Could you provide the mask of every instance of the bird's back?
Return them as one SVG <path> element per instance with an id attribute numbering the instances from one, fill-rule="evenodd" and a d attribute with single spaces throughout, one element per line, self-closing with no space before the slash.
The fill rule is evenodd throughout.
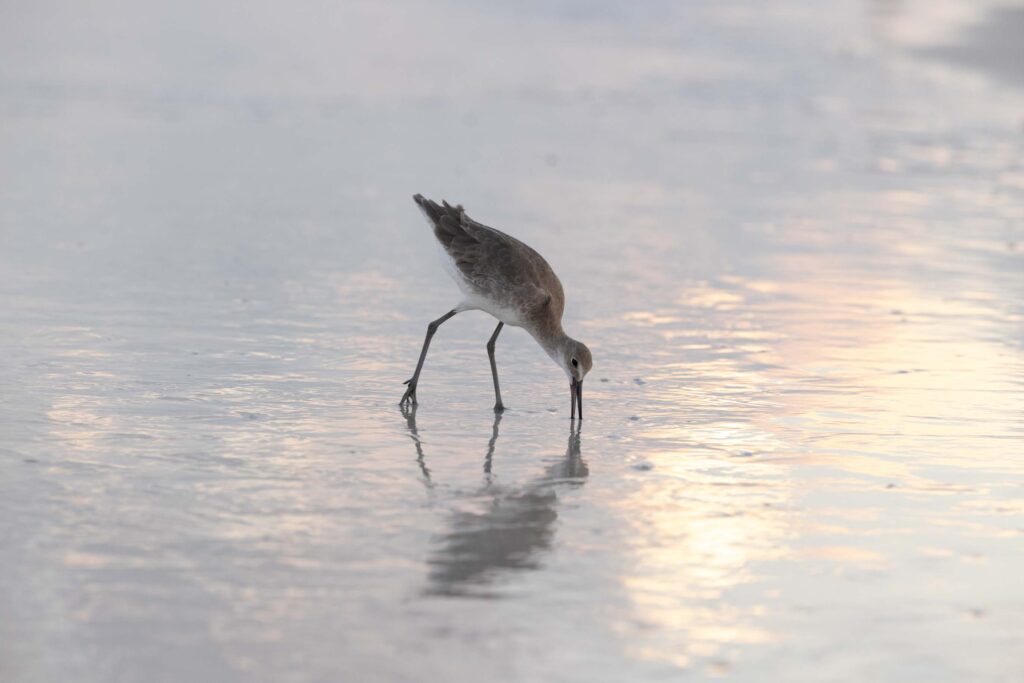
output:
<path id="1" fill-rule="evenodd" d="M 479 297 L 482 308 L 511 324 L 553 331 L 559 328 L 564 306 L 564 293 L 559 279 L 545 259 L 528 245 L 500 231 L 477 222 L 468 217 L 461 205 L 438 204 L 417 194 L 414 199 L 433 226 L 435 236 L 454 265 L 455 274 L 469 297 Z M 501 315 L 488 308 L 487 303 L 500 311 L 514 311 L 516 315 Z"/>

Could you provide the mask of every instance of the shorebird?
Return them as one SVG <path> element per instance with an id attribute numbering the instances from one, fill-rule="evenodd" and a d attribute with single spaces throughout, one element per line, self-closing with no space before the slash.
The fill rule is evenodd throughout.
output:
<path id="1" fill-rule="evenodd" d="M 496 318 L 498 323 L 486 346 L 490 362 L 496 400 L 494 412 L 503 411 L 494 351 L 497 338 L 504 325 L 523 327 L 570 379 L 571 419 L 582 418 L 582 382 L 592 366 L 591 352 L 584 344 L 570 337 L 563 331 L 561 322 L 564 306 L 564 292 L 558 277 L 540 254 L 524 243 L 502 232 L 471 219 L 461 205 L 452 206 L 445 202 L 440 205 L 416 193 L 413 198 L 427 218 L 444 253 L 446 268 L 462 292 L 463 298 L 455 307 L 429 324 L 415 371 L 399 404 L 417 404 L 416 389 L 431 340 L 440 325 L 458 313 L 470 310 L 482 310 Z"/>

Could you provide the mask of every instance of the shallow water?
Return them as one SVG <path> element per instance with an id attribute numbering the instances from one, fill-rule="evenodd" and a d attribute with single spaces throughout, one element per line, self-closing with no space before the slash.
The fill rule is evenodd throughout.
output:
<path id="1" fill-rule="evenodd" d="M 986 34 L 1020 14 L 993 4 L 873 2 L 653 3 L 626 10 L 616 4 L 530 3 L 513 9 L 459 3 L 317 6 L 284 17 L 268 6 L 16 6 L 0 9 L 0 583 L 0 678 L 6 681 L 315 680 L 383 681 L 861 680 L 1016 681 L 1024 677 L 1024 303 L 1024 98 Z M 396 407 L 428 323 L 454 304 L 455 291 L 432 256 L 431 237 L 409 196 L 414 192 L 464 203 L 473 217 L 516 234 L 547 255 L 568 293 L 566 329 L 592 347 L 597 365 L 585 384 L 586 421 L 573 431 L 564 376 L 520 329 L 503 332 L 497 348 L 507 413 L 495 419 L 485 345 L 494 323 L 480 312 L 456 316 L 436 335 L 413 414 Z"/>

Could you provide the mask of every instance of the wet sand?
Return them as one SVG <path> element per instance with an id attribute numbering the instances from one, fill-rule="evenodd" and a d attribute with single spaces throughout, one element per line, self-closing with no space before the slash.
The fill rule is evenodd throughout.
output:
<path id="1" fill-rule="evenodd" d="M 481 6 L 408 2 L 317 7 L 286 15 L 270 5 L 212 6 L 3 7 L 0 28 L 0 679 L 7 681 L 659 681 L 664 680 L 1017 681 L 1024 677 L 1024 604 L 1019 587 L 1024 558 L 1024 166 L 1024 93 L 925 51 L 980 43 L 971 26 L 993 25 L 982 5 L 938 31 L 914 3 L 699 3 Z M 521 330 L 504 331 L 496 349 L 507 412 L 496 420 L 485 344 L 494 326 L 484 314 L 457 315 L 435 337 L 413 414 L 397 408 L 428 322 L 450 308 L 456 292 L 433 257 L 432 238 L 410 198 L 414 192 L 463 203 L 473 217 L 513 233 L 546 254 L 566 285 L 566 328 L 595 352 L 582 430 L 571 429 L 564 376 Z"/>

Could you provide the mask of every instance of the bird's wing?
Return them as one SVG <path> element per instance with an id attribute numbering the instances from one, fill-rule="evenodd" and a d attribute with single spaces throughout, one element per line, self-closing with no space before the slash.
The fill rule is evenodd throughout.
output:
<path id="1" fill-rule="evenodd" d="M 487 292 L 498 300 L 512 294 L 518 302 L 528 302 L 529 309 L 538 310 L 551 303 L 556 293 L 561 301 L 561 285 L 553 271 L 541 255 L 524 243 L 509 235 L 471 219 L 461 205 L 452 206 L 446 202 L 439 204 L 415 194 L 414 199 L 434 226 L 434 234 L 463 275 L 476 286 L 487 289 L 489 284 L 494 283 L 494 291 Z M 561 310 L 555 312 L 560 318 Z"/>

